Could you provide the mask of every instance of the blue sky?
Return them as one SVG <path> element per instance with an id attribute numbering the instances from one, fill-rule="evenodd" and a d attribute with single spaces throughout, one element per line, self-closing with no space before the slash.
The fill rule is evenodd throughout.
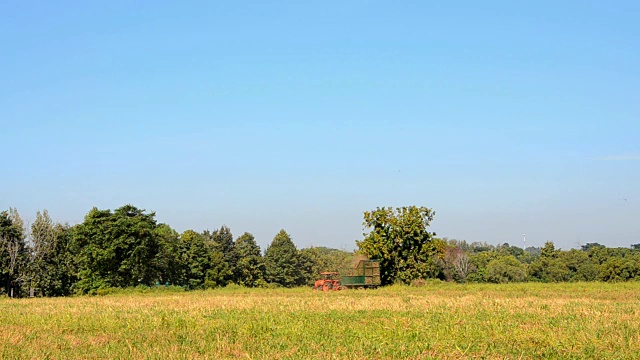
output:
<path id="1" fill-rule="evenodd" d="M 264 249 L 281 227 L 287 230 L 299 247 L 324 246 L 351 249 L 362 235 L 362 212 L 380 206 L 424 205 L 437 211 L 432 230 L 444 237 L 520 245 L 526 232 L 528 245 L 541 245 L 548 240 L 565 249 L 592 241 L 618 247 L 640 242 L 640 21 L 640 4 L 636 1 L 599 2 L 577 1 L 538 1 L 527 5 L 504 1 L 428 4 L 422 0 L 391 3 L 364 1 L 334 2 L 163 2 L 159 1 L 49 2 L 0 2 L 0 139 L 3 150 L 3 170 L 0 176 L 0 208 L 16 207 L 27 220 L 46 207 L 55 220 L 78 224 L 91 207 L 115 208 L 127 203 L 157 212 L 157 219 L 181 231 L 211 229 L 227 224 L 236 236 L 245 231 L 254 233 Z"/>

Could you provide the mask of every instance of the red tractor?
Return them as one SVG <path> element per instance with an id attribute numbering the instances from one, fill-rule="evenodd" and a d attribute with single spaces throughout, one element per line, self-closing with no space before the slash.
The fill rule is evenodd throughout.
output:
<path id="1" fill-rule="evenodd" d="M 332 290 L 336 291 L 341 289 L 340 281 L 338 277 L 339 272 L 321 272 L 322 279 L 315 281 L 314 290 L 328 291 Z"/>

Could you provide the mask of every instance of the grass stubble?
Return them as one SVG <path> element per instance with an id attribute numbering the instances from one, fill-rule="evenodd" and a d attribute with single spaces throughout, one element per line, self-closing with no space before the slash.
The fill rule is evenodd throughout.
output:
<path id="1" fill-rule="evenodd" d="M 532 359 L 536 358 L 569 359 L 640 359 L 640 282 L 619 284 L 590 283 L 556 284 L 463 285 L 435 283 L 424 287 L 393 286 L 374 290 L 351 290 L 327 293 L 315 292 L 308 288 L 290 289 L 247 289 L 236 287 L 208 291 L 180 292 L 153 291 L 148 293 L 125 291 L 104 296 L 60 298 L 0 299 L 0 359 L 7 359 L 365 359 Z"/>

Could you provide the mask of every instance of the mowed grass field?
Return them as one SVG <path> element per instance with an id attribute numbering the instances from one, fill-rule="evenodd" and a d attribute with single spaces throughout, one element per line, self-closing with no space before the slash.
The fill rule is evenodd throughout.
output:
<path id="1" fill-rule="evenodd" d="M 181 292 L 118 293 L 104 296 L 38 299 L 0 299 L 0 358 L 75 359 L 217 359 L 228 358 L 251 359 L 463 359 L 471 358 L 510 359 L 554 358 L 561 359 L 640 359 L 640 283 L 609 284 L 595 283 L 564 284 L 459 285 L 453 284 L 436 284 L 419 287 L 394 286 L 375 290 L 350 290 L 330 293 L 314 292 L 310 288 L 290 289 L 255 289 L 229 288 L 209 291 Z"/>

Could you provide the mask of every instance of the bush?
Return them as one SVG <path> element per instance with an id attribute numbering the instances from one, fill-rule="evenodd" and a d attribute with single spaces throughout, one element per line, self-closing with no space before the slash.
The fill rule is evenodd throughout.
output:
<path id="1" fill-rule="evenodd" d="M 411 281 L 410 286 L 415 287 L 436 286 L 442 285 L 444 283 L 442 280 L 438 279 L 416 279 Z"/>
<path id="2" fill-rule="evenodd" d="M 490 261 L 486 267 L 485 280 L 490 282 L 497 283 L 522 282 L 527 278 L 527 272 L 525 266 L 521 263 L 512 255 L 508 255 Z"/>

